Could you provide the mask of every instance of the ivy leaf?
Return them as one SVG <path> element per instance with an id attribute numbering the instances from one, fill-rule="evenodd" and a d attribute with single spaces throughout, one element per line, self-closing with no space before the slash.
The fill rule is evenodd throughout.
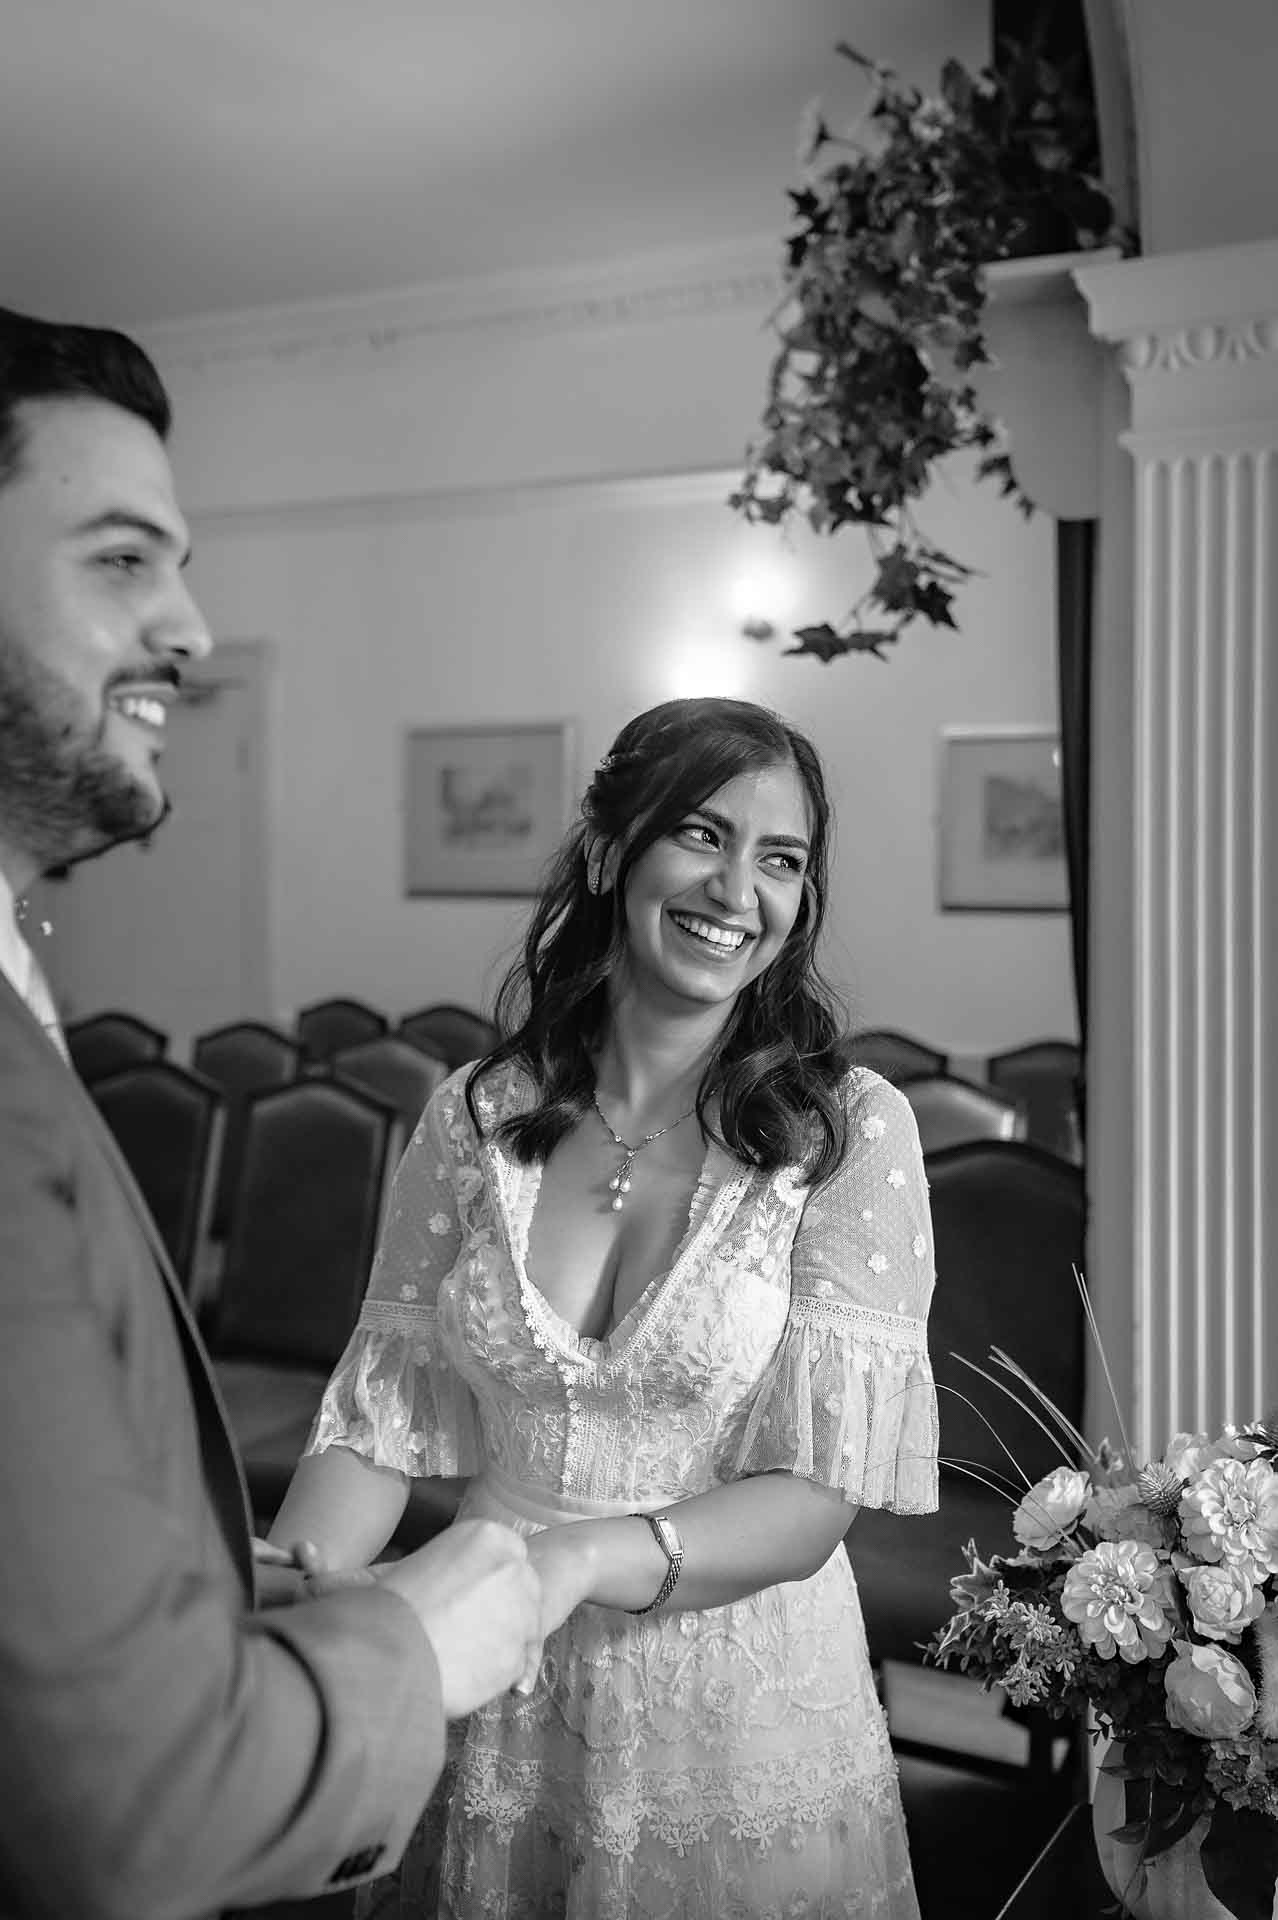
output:
<path id="1" fill-rule="evenodd" d="M 934 581 L 919 587 L 915 597 L 915 604 L 918 614 L 936 626 L 944 626 L 957 631 L 957 625 L 952 615 L 953 595 L 938 582 Z"/>
<path id="2" fill-rule="evenodd" d="M 861 652 L 874 654 L 877 658 L 886 659 L 880 648 L 897 640 L 897 630 L 874 630 L 857 627 L 846 635 L 841 635 L 827 623 L 795 630 L 794 636 L 799 645 L 785 649 L 787 655 L 808 655 L 818 658 L 825 664 L 851 653 Z"/>

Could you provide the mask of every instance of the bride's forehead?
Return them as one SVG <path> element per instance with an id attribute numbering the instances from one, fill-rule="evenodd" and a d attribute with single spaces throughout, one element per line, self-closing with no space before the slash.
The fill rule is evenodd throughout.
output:
<path id="1" fill-rule="evenodd" d="M 719 815 L 736 825 L 761 830 L 808 834 L 812 826 L 812 809 L 806 788 L 796 768 L 790 763 L 780 763 L 742 772 L 726 782 L 701 803 L 701 810 Z"/>

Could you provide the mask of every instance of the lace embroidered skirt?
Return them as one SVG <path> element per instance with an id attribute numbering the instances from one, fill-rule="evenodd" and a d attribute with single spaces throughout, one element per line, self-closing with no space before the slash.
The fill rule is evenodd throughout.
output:
<path id="1" fill-rule="evenodd" d="M 715 1610 L 640 1617 L 585 1605 L 548 1640 L 535 1693 L 503 1696 L 460 1727 L 445 1778 L 397 1875 L 364 1891 L 356 1912 L 365 1920 L 661 1920 L 918 1920 L 893 1757 L 874 1688 L 852 1570 L 841 1547 L 818 1574 Z M 526 1532 L 583 1512 L 529 1498 L 490 1475 L 470 1488 L 462 1512 L 500 1518 Z"/>

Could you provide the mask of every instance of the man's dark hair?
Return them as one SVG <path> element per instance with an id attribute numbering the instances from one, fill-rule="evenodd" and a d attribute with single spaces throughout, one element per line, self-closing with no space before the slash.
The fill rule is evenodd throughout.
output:
<path id="1" fill-rule="evenodd" d="M 25 435 L 18 409 L 23 402 L 67 398 L 87 398 L 112 404 L 145 420 L 162 440 L 167 438 L 171 423 L 170 402 L 158 373 L 143 349 L 123 333 L 109 329 L 47 321 L 0 307 L 0 487 L 13 478 L 21 466 Z"/>

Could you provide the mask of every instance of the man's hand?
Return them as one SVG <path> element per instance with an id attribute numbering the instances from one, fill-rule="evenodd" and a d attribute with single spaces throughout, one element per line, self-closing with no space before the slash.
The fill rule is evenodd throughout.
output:
<path id="1" fill-rule="evenodd" d="M 543 1631 L 540 1581 L 530 1562 L 526 1542 L 511 1529 L 492 1521 L 466 1520 L 457 1522 L 424 1547 L 378 1570 L 381 1585 L 400 1594 L 414 1609 L 433 1646 L 440 1671 L 444 1712 L 448 1718 L 463 1716 L 506 1690 L 539 1662 Z"/>
<path id="2" fill-rule="evenodd" d="M 580 1531 L 580 1523 L 570 1522 L 547 1528 L 531 1537 L 527 1543 L 529 1560 L 539 1575 L 542 1593 L 541 1629 L 543 1638 L 555 1630 L 579 1604 L 589 1599 L 596 1575 L 597 1561 L 595 1550 Z"/>

